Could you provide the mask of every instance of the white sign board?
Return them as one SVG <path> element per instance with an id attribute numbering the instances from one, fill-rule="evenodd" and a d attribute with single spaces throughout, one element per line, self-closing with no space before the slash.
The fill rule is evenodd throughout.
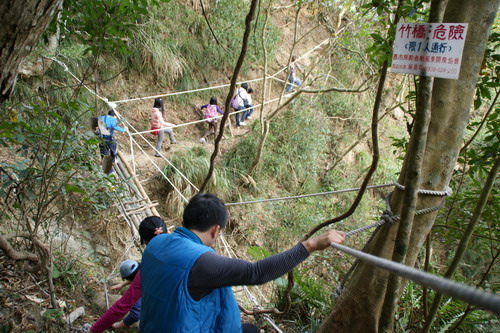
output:
<path id="1" fill-rule="evenodd" d="M 463 48 L 467 31 L 467 23 L 399 23 L 397 27 L 392 60 L 392 72 L 402 73 L 452 79 L 458 79 L 462 57 Z"/>

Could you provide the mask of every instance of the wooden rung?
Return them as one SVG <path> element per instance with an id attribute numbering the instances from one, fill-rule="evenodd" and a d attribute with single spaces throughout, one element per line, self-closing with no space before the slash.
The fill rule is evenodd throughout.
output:
<path id="1" fill-rule="evenodd" d="M 131 211 L 126 211 L 126 213 L 130 215 L 141 212 L 146 209 L 149 208 L 150 208 L 154 207 L 158 205 L 158 203 L 153 203 L 155 204 L 145 205 L 135 210 Z"/>
<path id="2" fill-rule="evenodd" d="M 133 204 L 138 203 L 142 201 L 146 201 L 148 199 L 142 198 L 140 199 L 134 200 L 125 202 L 122 204 Z"/>

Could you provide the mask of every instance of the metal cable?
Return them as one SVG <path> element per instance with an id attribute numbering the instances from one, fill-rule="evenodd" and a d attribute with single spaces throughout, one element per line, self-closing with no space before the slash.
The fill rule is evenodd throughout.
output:
<path id="1" fill-rule="evenodd" d="M 361 188 L 349 188 L 351 189 L 338 190 L 334 191 L 322 192 L 310 194 L 291 196 L 275 198 L 266 199 L 262 199 L 250 201 L 237 202 L 231 203 L 226 203 L 226 206 L 233 206 L 237 205 L 250 204 L 264 202 L 276 201 L 303 198 L 309 197 L 320 196 L 331 194 L 345 193 L 358 191 Z M 371 185 L 366 187 L 366 189 L 373 189 L 387 187 L 394 186 L 394 183 L 386 183 L 388 184 L 375 185 Z"/>
<path id="2" fill-rule="evenodd" d="M 420 194 L 430 195 L 439 196 L 450 196 L 452 193 L 452 189 L 449 187 L 448 187 L 443 191 L 439 191 L 424 189 L 419 189 L 418 192 Z M 405 186 L 398 183 L 399 182 L 394 182 L 394 186 L 401 190 L 405 191 Z"/>
<path id="3" fill-rule="evenodd" d="M 483 309 L 491 311 L 500 317 L 500 296 L 495 294 L 490 293 L 441 277 L 433 275 L 417 269 L 360 251 L 348 247 L 340 244 L 332 243 L 331 246 L 336 249 L 353 256 L 372 265 L 385 269 L 392 273 L 410 280 L 423 286 L 429 287 L 439 292 L 460 300 Z"/>
<path id="4" fill-rule="evenodd" d="M 391 223 L 400 219 L 400 215 L 390 215 L 388 210 L 385 210 L 384 213 L 379 221 L 366 226 L 361 227 L 359 228 L 345 233 L 346 237 L 350 237 L 354 235 L 369 229 L 381 226 L 388 222 Z M 421 215 L 433 212 L 438 210 L 444 207 L 444 200 L 442 203 L 436 206 L 415 211 L 415 215 Z"/>

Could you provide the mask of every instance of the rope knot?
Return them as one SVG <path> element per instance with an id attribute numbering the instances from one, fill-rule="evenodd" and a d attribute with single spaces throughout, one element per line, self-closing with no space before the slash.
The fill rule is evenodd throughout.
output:
<path id="1" fill-rule="evenodd" d="M 385 221 L 387 223 L 392 223 L 396 220 L 391 210 L 389 210 L 385 209 L 381 217 L 381 220 Z"/>

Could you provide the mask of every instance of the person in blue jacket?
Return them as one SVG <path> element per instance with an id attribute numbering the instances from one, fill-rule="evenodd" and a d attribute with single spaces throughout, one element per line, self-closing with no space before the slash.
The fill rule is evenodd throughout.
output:
<path id="1" fill-rule="evenodd" d="M 117 116 L 114 110 L 110 110 L 107 115 L 105 115 L 98 117 L 98 125 L 97 132 L 99 136 L 103 139 L 103 142 L 99 145 L 100 151 L 102 157 L 109 156 L 111 157 L 111 164 L 114 163 L 116 159 L 118 146 L 117 142 L 115 140 L 114 132 L 117 131 L 121 132 L 125 132 L 127 128 L 123 128 L 117 125 L 118 123 Z M 108 167 L 104 167 L 108 174 L 111 170 L 111 165 Z"/>
<path id="2" fill-rule="evenodd" d="M 222 200 L 212 194 L 202 193 L 196 195 L 190 200 L 183 213 L 183 227 L 179 227 L 171 234 L 161 234 L 152 239 L 146 248 L 142 257 L 141 278 L 142 305 L 140 323 L 141 333 L 156 332 L 222 332 L 226 333 L 253 332 L 261 332 L 254 324 L 242 324 L 238 306 L 230 286 L 263 284 L 290 271 L 314 251 L 328 248 L 332 242 L 341 243 L 346 235 L 341 231 L 331 230 L 300 243 L 290 249 L 254 263 L 219 255 L 211 248 L 228 221 L 228 212 Z"/>

